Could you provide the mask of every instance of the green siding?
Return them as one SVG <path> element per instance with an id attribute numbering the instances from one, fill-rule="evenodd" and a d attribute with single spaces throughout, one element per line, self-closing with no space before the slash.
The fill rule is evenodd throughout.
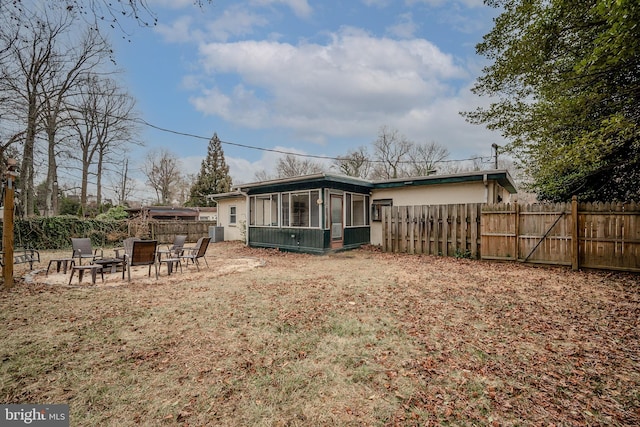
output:
<path id="1" fill-rule="evenodd" d="M 325 230 L 318 229 L 285 228 L 267 227 L 249 227 L 249 245 L 255 247 L 276 248 L 289 251 L 312 253 L 325 253 L 325 234 Z"/>
<path id="2" fill-rule="evenodd" d="M 346 228 L 344 231 L 344 249 L 351 249 L 357 247 L 361 245 L 370 243 L 370 226 L 364 226 L 362 227 L 358 227 Z"/>
<path id="3" fill-rule="evenodd" d="M 332 251 L 331 246 L 330 234 L 329 230 L 313 229 L 284 228 L 266 227 L 250 227 L 249 232 L 249 245 L 253 247 L 274 248 L 288 251 L 321 254 Z M 370 231 L 369 227 L 358 227 L 344 229 L 344 244 L 342 249 L 352 249 L 370 243 Z"/>

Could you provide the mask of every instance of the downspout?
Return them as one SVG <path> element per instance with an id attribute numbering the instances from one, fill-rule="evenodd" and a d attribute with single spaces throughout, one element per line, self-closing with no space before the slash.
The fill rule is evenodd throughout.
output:
<path id="1" fill-rule="evenodd" d="M 489 197 L 488 178 L 486 172 L 483 176 L 483 181 L 485 188 L 485 203 L 489 203 Z"/>
<path id="2" fill-rule="evenodd" d="M 248 193 L 244 192 L 239 188 L 238 187 L 238 192 L 245 197 L 245 245 L 249 247 L 249 233 L 250 213 L 250 206 Z"/>

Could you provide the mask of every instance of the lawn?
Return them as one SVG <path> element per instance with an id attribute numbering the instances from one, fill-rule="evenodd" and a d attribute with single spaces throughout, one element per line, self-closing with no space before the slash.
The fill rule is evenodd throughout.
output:
<path id="1" fill-rule="evenodd" d="M 0 401 L 4 403 L 69 403 L 72 426 L 186 425 L 268 426 L 555 425 L 640 425 L 640 276 L 607 272 L 573 272 L 565 268 L 549 268 L 438 257 L 384 254 L 368 249 L 318 256 L 246 248 L 236 243 L 215 243 L 208 250 L 209 267 L 194 273 L 194 268 L 157 280 L 140 277 L 127 284 L 117 275 L 95 285 L 65 286 L 65 280 L 45 282 L 43 272 L 0 294 Z M 46 267 L 48 253 L 38 268 Z"/>

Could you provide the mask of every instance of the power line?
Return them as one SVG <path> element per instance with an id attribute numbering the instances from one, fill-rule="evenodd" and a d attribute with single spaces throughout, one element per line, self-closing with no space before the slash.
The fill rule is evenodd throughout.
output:
<path id="1" fill-rule="evenodd" d="M 331 160 L 338 161 L 345 160 L 345 158 L 320 155 L 304 154 L 289 151 L 260 147 L 227 141 L 220 140 L 221 143 L 242 148 L 288 155 L 325 160 Z M 181 136 L 204 140 L 209 140 L 212 138 L 185 132 L 177 131 L 152 124 L 143 119 L 138 118 L 133 120 L 138 123 L 163 132 Z M 454 159 L 440 160 L 434 163 L 447 163 L 479 160 L 483 163 L 491 162 L 491 157 L 487 157 L 488 160 L 481 156 L 476 156 L 471 158 L 461 159 Z M 381 160 L 368 160 L 372 163 L 385 163 Z M 406 161 L 400 163 L 411 163 Z"/>

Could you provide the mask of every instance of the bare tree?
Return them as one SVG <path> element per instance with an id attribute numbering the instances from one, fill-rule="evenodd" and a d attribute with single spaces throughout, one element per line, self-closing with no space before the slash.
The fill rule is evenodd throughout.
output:
<path id="1" fill-rule="evenodd" d="M 137 130 L 135 125 L 133 125 L 135 116 L 134 107 L 135 103 L 132 97 L 125 92 L 112 79 L 94 79 L 96 92 L 91 96 L 96 98 L 96 108 L 88 118 L 93 122 L 97 158 L 96 163 L 96 196 L 98 205 L 102 204 L 102 181 L 106 164 L 113 162 L 118 165 L 124 156 L 124 146 L 136 141 L 134 136 Z"/>
<path id="2" fill-rule="evenodd" d="M 129 161 L 125 156 L 121 165 L 121 169 L 116 172 L 116 175 L 111 182 L 111 188 L 115 194 L 116 204 L 119 205 L 124 205 L 125 203 L 131 196 L 135 190 L 133 180 L 129 174 Z"/>
<path id="3" fill-rule="evenodd" d="M 147 179 L 147 182 L 156 193 L 157 203 L 164 205 L 170 204 L 177 185 L 182 181 L 182 176 L 179 163 L 175 155 L 165 149 L 161 150 L 154 150 L 149 152 L 142 166 L 143 171 Z"/>
<path id="4" fill-rule="evenodd" d="M 368 179 L 372 168 L 372 163 L 366 148 L 364 147 L 359 147 L 358 149 L 348 152 L 346 156 L 340 156 L 334 161 L 334 165 L 339 171 L 341 173 L 347 176 L 358 177 L 364 179 Z"/>
<path id="5" fill-rule="evenodd" d="M 311 174 L 324 172 L 325 168 L 320 164 L 309 159 L 302 160 L 299 156 L 289 154 L 284 157 L 279 158 L 276 167 L 276 173 L 279 178 L 293 177 Z"/>
<path id="6" fill-rule="evenodd" d="M 36 137 L 41 130 L 45 131 L 48 147 L 47 182 L 46 186 L 48 214 L 53 209 L 52 200 L 55 192 L 54 184 L 57 180 L 56 145 L 59 139 L 57 135 L 66 116 L 65 102 L 70 93 L 76 86 L 84 74 L 98 66 L 108 55 L 107 46 L 91 31 L 86 32 L 78 44 L 75 32 L 71 35 L 73 27 L 73 21 L 68 13 L 53 7 L 40 15 L 31 16 L 31 25 L 21 26 L 19 22 L 12 22 L 18 28 L 9 28 L 0 30 L 5 36 L 0 37 L 3 41 L 11 38 L 16 30 L 19 36 L 8 49 L 0 66 L 2 77 L 2 92 L 12 94 L 11 99 L 12 109 L 18 112 L 14 117 L 22 122 L 21 141 L 23 145 L 20 178 L 22 207 L 27 215 L 33 215 L 35 206 L 34 171 Z"/>
<path id="7" fill-rule="evenodd" d="M 80 201 L 82 206 L 86 208 L 89 177 L 92 173 L 96 175 L 96 189 L 98 206 L 102 201 L 102 181 L 106 162 L 119 162 L 123 155 L 122 145 L 134 141 L 135 126 L 131 126 L 131 121 L 134 117 L 134 101 L 130 96 L 121 90 L 113 80 L 99 77 L 94 74 L 87 74 L 74 100 L 73 112 L 72 117 L 78 144 L 73 151 L 72 157 L 80 163 L 81 177 L 81 188 Z M 92 167 L 96 169 L 93 173 Z"/>
<path id="8" fill-rule="evenodd" d="M 262 169 L 263 170 L 256 171 L 254 174 L 254 179 L 257 181 L 266 181 L 274 179 L 274 177 L 269 174 L 266 170 Z"/>
<path id="9" fill-rule="evenodd" d="M 156 25 L 158 20 L 156 15 L 150 6 L 151 0 L 119 0 L 115 1 L 109 0 L 56 0 L 55 5 L 69 15 L 83 20 L 94 32 L 99 33 L 106 30 L 118 29 L 124 39 L 131 34 L 126 23 L 133 23 L 140 27 L 151 27 Z M 24 0 L 0 0 L 0 12 L 11 16 L 13 20 L 23 27 L 30 27 L 36 22 L 30 19 L 31 15 L 44 2 Z M 193 4 L 198 7 L 202 7 L 206 3 L 212 4 L 212 0 L 193 0 Z M 54 6 L 54 2 L 47 2 L 46 8 Z"/>
<path id="10" fill-rule="evenodd" d="M 408 172 L 410 176 L 427 176 L 436 173 L 436 168 L 439 162 L 443 161 L 449 156 L 449 152 L 447 148 L 434 142 L 422 144 L 413 144 L 408 155 Z"/>
<path id="11" fill-rule="evenodd" d="M 386 125 L 380 128 L 377 140 L 373 143 L 374 149 L 374 160 L 376 163 L 373 169 L 372 176 L 375 179 L 390 179 L 408 175 L 404 169 L 405 164 L 408 160 L 408 156 L 411 150 L 412 144 L 404 135 L 400 134 L 398 130 L 388 128 Z"/>

